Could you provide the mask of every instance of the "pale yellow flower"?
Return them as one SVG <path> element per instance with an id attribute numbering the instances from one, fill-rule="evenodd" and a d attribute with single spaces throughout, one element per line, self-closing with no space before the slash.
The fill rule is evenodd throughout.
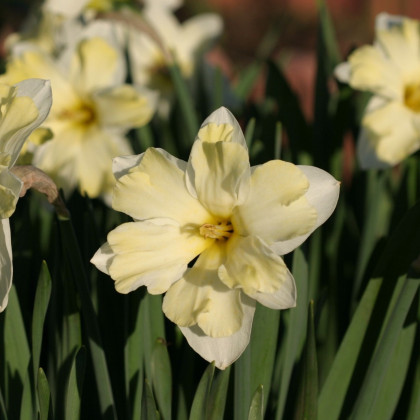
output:
<path id="1" fill-rule="evenodd" d="M 376 37 L 374 45 L 361 47 L 355 50 L 349 57 L 347 62 L 338 66 L 335 73 L 341 81 L 348 82 L 353 88 L 374 93 L 369 102 L 362 120 L 362 128 L 358 142 L 358 157 L 362 168 L 383 168 L 397 164 L 420 148 L 420 21 L 382 13 L 376 19 Z"/>
<path id="2" fill-rule="evenodd" d="M 12 264 L 12 254 L 10 234 L 9 217 L 14 213 L 17 201 L 22 188 L 22 181 L 13 174 L 10 170 L 14 165 L 25 141 L 32 131 L 44 121 L 48 114 L 51 104 L 51 89 L 48 81 L 36 79 L 29 79 L 12 86 L 0 84 L 0 217 L 1 221 L 0 230 L 0 312 L 4 310 L 8 302 L 8 296 L 12 282 L 13 269 Z"/>
<path id="3" fill-rule="evenodd" d="M 172 89 L 172 84 L 169 73 L 167 60 L 161 46 L 171 53 L 179 66 L 183 76 L 188 79 L 193 73 L 195 65 L 197 51 L 206 42 L 221 34 L 223 26 L 220 16 L 211 12 L 194 16 L 181 24 L 171 10 L 160 5 L 148 1 L 142 15 L 158 36 L 162 45 L 158 45 L 156 41 L 145 32 L 141 32 L 134 28 L 130 28 L 128 40 L 128 48 L 133 79 L 137 83 L 147 85 L 168 95 Z"/>
<path id="4" fill-rule="evenodd" d="M 223 369 L 238 358 L 248 344 L 256 302 L 274 309 L 292 308 L 296 301 L 295 282 L 280 255 L 291 252 L 330 216 L 336 205 L 340 185 L 332 176 L 315 167 L 294 165 L 277 159 L 251 169 L 244 136 L 236 120 L 226 108 L 220 108 L 205 120 L 194 143 L 188 163 L 178 159 L 163 150 L 151 148 L 141 155 L 114 159 L 114 171 L 117 181 L 113 196 L 113 208 L 131 216 L 135 221 L 123 224 L 109 233 L 107 242 L 97 252 L 91 261 L 100 269 L 112 277 L 118 292 L 127 293 L 145 285 L 151 294 L 166 293 L 163 303 L 163 310 L 168 318 L 178 324 L 192 348 L 208 361 L 215 361 L 217 367 Z M 198 256 L 191 269 L 186 267 Z"/>
<path id="5" fill-rule="evenodd" d="M 95 22 L 90 25 L 75 43 L 56 60 L 38 49 L 27 49 L 7 63 L 7 71 L 3 79 L 11 83 L 29 77 L 42 77 L 50 79 L 54 98 L 52 110 L 44 125 L 51 129 L 54 135 L 53 139 L 44 143 L 35 151 L 33 163 L 53 178 L 57 183 L 68 194 L 78 187 L 80 191 L 92 197 L 105 196 L 110 192 L 114 183 L 111 162 L 113 157 L 132 153 L 131 147 L 124 135 L 130 128 L 143 126 L 151 119 L 156 105 L 156 96 L 151 91 L 124 83 L 126 75 L 124 58 L 113 36 L 112 25 L 102 22 Z"/>

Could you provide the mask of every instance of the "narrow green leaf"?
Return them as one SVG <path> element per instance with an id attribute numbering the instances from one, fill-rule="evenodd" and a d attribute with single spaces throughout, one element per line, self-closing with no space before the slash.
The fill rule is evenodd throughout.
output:
<path id="1" fill-rule="evenodd" d="M 62 236 L 62 245 L 66 255 L 69 259 L 71 268 L 73 273 L 73 278 L 75 282 L 80 296 L 82 311 L 87 333 L 90 352 L 95 375 L 102 416 L 106 414 L 107 418 L 117 419 L 117 416 L 107 364 L 97 321 L 97 316 L 92 303 L 87 282 L 87 278 L 81 256 L 80 251 L 70 219 L 60 219 L 59 223 Z"/>
<path id="2" fill-rule="evenodd" d="M 172 376 L 170 362 L 166 342 L 163 338 L 159 338 L 155 341 L 155 345 L 151 357 L 151 370 L 152 374 L 151 379 L 153 388 L 160 414 L 163 420 L 170 420 L 172 417 L 171 413 L 172 399 L 171 397 L 172 393 Z"/>
<path id="3" fill-rule="evenodd" d="M 141 420 L 159 420 L 160 416 L 156 408 L 156 405 L 151 388 L 146 378 L 143 388 L 144 390 L 142 397 L 142 401 Z"/>
<path id="4" fill-rule="evenodd" d="M 239 80 L 234 88 L 234 92 L 238 98 L 242 99 L 246 99 L 249 95 L 261 71 L 262 64 L 256 61 L 251 64 L 245 70 L 241 72 L 239 76 Z"/>
<path id="5" fill-rule="evenodd" d="M 251 400 L 252 393 L 251 388 L 251 348 L 248 344 L 248 346 L 239 358 L 234 365 L 234 420 L 242 420 L 246 417 Z"/>
<path id="6" fill-rule="evenodd" d="M 8 416 L 6 410 L 6 408 L 3 396 L 0 388 L 0 418 L 5 419 L 3 420 L 8 420 Z"/>
<path id="7" fill-rule="evenodd" d="M 354 407 L 352 418 L 358 420 L 371 419 L 373 409 L 378 397 L 379 391 L 378 384 L 382 384 L 384 377 L 397 344 L 408 311 L 420 284 L 420 279 L 407 278 L 387 324 L 386 329 L 381 337 L 370 364 L 364 381 Z"/>
<path id="8" fill-rule="evenodd" d="M 338 419 L 359 354 L 363 341 L 382 282 L 382 279 L 371 279 L 356 310 L 335 358 L 329 373 L 320 393 L 318 405 L 318 418 L 323 419 L 334 420 Z"/>
<path id="9" fill-rule="evenodd" d="M 190 413 L 189 420 L 205 419 L 207 412 L 207 407 L 215 369 L 214 363 L 211 363 L 206 369 L 200 381 L 195 394 Z"/>
<path id="10" fill-rule="evenodd" d="M 23 388 L 28 371 L 30 360 L 30 352 L 22 316 L 15 286 L 12 285 L 9 295 L 9 299 L 8 306 L 4 314 L 4 358 L 7 362 L 7 374 L 5 388 L 5 396 L 7 404 L 8 414 L 11 418 L 18 418 Z"/>
<path id="11" fill-rule="evenodd" d="M 387 369 L 382 384 L 378 384 L 378 396 L 375 404 L 372 410 L 371 420 L 391 420 L 400 397 L 406 377 L 414 342 L 416 331 L 416 325 L 412 324 L 408 327 L 404 328 L 398 338 L 398 342 Z"/>
<path id="12" fill-rule="evenodd" d="M 249 408 L 248 420 L 263 420 L 264 418 L 264 389 L 262 385 L 260 385 L 257 389 L 253 396 L 251 403 L 250 410 Z"/>
<path id="13" fill-rule="evenodd" d="M 295 420 L 316 420 L 317 418 L 318 377 L 318 372 L 316 348 L 315 330 L 314 325 L 314 303 L 312 300 L 309 305 L 308 315 L 306 343 L 303 355 L 302 374 L 298 394 L 297 405 L 295 413 Z"/>
<path id="14" fill-rule="evenodd" d="M 65 420 L 80 420 L 81 400 L 85 372 L 86 356 L 86 349 L 82 346 L 74 356 L 71 367 L 70 373 L 67 384 L 65 399 Z"/>
<path id="15" fill-rule="evenodd" d="M 41 350 L 45 317 L 47 310 L 51 294 L 51 277 L 45 260 L 42 264 L 35 296 L 32 323 L 32 361 L 34 378 L 38 378 L 38 373 Z"/>
<path id="16" fill-rule="evenodd" d="M 37 390 L 39 405 L 39 420 L 50 420 L 54 418 L 52 411 L 51 400 L 51 395 L 49 386 L 47 378 L 42 368 L 39 368 L 38 372 L 37 385 Z"/>
<path id="17" fill-rule="evenodd" d="M 173 82 L 176 95 L 180 105 L 181 111 L 185 124 L 186 134 L 184 147 L 190 148 L 198 132 L 199 125 L 192 98 L 178 66 L 176 65 L 172 65 L 168 67 Z"/>
<path id="18" fill-rule="evenodd" d="M 230 373 L 231 368 L 229 365 L 225 370 L 217 372 L 213 380 L 208 401 L 207 407 L 206 420 L 218 420 L 223 419 L 225 408 L 227 396 Z"/>
<path id="19" fill-rule="evenodd" d="M 277 409 L 275 418 L 278 420 L 282 419 L 289 389 L 292 372 L 296 362 L 300 356 L 305 337 L 305 333 L 307 326 L 308 283 L 308 266 L 305 257 L 301 248 L 297 248 L 294 252 L 292 270 L 298 292 L 297 295 L 297 303 L 296 307 L 288 311 L 288 322 L 286 326 L 286 336 L 284 342 L 285 350 L 283 362 Z"/>
<path id="20" fill-rule="evenodd" d="M 248 123 L 245 130 L 245 137 L 246 143 L 249 149 L 251 147 L 255 130 L 255 122 L 256 124 L 255 118 L 251 118 Z"/>

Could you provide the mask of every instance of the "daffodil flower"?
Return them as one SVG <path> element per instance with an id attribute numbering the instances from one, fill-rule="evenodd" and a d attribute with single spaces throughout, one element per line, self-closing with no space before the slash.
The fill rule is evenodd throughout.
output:
<path id="1" fill-rule="evenodd" d="M 114 37 L 113 26 L 105 22 L 94 22 L 87 27 L 74 44 L 68 47 L 57 60 L 37 49 L 27 49 L 7 63 L 7 72 L 2 78 L 10 83 L 29 77 L 42 77 L 50 79 L 54 100 L 51 112 L 44 125 L 53 131 L 53 139 L 44 143 L 35 151 L 33 163 L 53 178 L 68 196 L 76 187 L 91 197 L 105 197 L 112 189 L 114 181 L 111 163 L 113 157 L 132 153 L 131 147 L 124 135 L 130 128 L 139 127 L 147 123 L 153 115 L 157 99 L 155 94 L 149 90 L 124 83 L 126 76 L 125 60 Z"/>
<path id="2" fill-rule="evenodd" d="M 52 99 L 50 85 L 48 81 L 37 79 L 29 79 L 12 86 L 0 84 L 0 217 L 1 221 L 0 230 L 0 312 L 4 310 L 8 302 L 8 296 L 12 282 L 13 269 L 12 264 L 12 254 L 9 219 L 14 212 L 23 185 L 22 181 L 11 172 L 25 141 L 32 131 L 44 121 L 48 114 Z"/>
<path id="3" fill-rule="evenodd" d="M 349 83 L 353 88 L 369 92 L 373 94 L 366 108 L 362 121 L 362 127 L 358 142 L 358 158 L 362 168 L 383 168 L 395 165 L 400 162 L 420 148 L 420 22 L 415 20 L 381 13 L 376 20 L 376 37 L 374 45 L 363 46 L 357 49 L 348 57 L 348 61 L 339 65 L 336 70 L 336 74 L 339 80 Z"/>
<path id="4" fill-rule="evenodd" d="M 121 225 L 108 234 L 108 240 L 91 259 L 97 268 L 111 276 L 119 293 L 128 293 L 144 285 L 152 295 L 166 293 L 163 303 L 163 310 L 167 317 L 177 324 L 193 349 L 208 361 L 215 361 L 216 366 L 222 369 L 234 362 L 245 349 L 249 341 L 256 302 L 274 309 L 283 309 L 295 306 L 296 300 L 295 282 L 281 257 L 297 247 L 330 216 L 336 205 L 340 184 L 324 170 L 309 166 L 297 166 L 277 159 L 251 169 L 244 136 L 236 120 L 226 108 L 220 108 L 205 120 L 193 145 L 188 163 L 180 160 L 160 149 L 150 148 L 142 155 L 114 158 L 113 168 L 117 181 L 113 196 L 113 208 L 131 216 L 135 221 Z M 189 270 L 188 265 L 198 256 L 197 260 Z"/>
<path id="5" fill-rule="evenodd" d="M 176 17 L 168 8 L 150 2 L 145 5 L 142 15 L 155 32 L 159 38 L 161 46 L 147 33 L 142 32 L 134 28 L 130 28 L 128 40 L 128 48 L 133 79 L 137 83 L 157 89 L 167 95 L 172 91 L 172 85 L 168 68 L 169 64 L 164 51 L 170 51 L 179 66 L 183 76 L 189 79 L 193 73 L 195 62 L 195 55 L 204 42 L 208 41 L 221 34 L 223 26 L 221 18 L 217 14 L 211 13 L 200 14 L 189 19 L 181 24 Z"/>

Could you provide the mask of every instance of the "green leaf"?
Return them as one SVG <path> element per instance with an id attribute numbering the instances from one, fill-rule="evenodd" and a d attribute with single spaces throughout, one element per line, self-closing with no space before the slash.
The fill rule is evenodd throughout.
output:
<path id="1" fill-rule="evenodd" d="M 86 351 L 85 347 L 81 347 L 74 356 L 71 367 L 66 389 L 65 402 L 65 420 L 80 420 L 81 400 L 85 372 L 86 358 Z"/>
<path id="2" fill-rule="evenodd" d="M 68 257 L 74 280 L 79 293 L 84 321 L 88 337 L 88 341 L 97 387 L 101 411 L 102 415 L 108 418 L 117 419 L 117 415 L 113 395 L 107 364 L 96 314 L 90 296 L 84 265 L 81 256 L 80 251 L 70 219 L 59 219 L 59 224 L 62 235 L 62 245 L 66 256 Z"/>
<path id="3" fill-rule="evenodd" d="M 186 135 L 183 137 L 185 140 L 183 147 L 190 148 L 198 132 L 199 125 L 192 98 L 178 66 L 174 64 L 169 66 L 169 71 L 173 82 L 176 95 L 180 105 L 181 113 L 185 123 Z"/>
<path id="4" fill-rule="evenodd" d="M 45 318 L 51 294 L 51 277 L 45 260 L 42 264 L 35 296 L 34 307 L 32 321 L 32 361 L 34 378 L 38 378 L 38 374 L 40 358 L 42 342 L 44 325 Z"/>
<path id="5" fill-rule="evenodd" d="M 294 366 L 300 356 L 305 337 L 305 331 L 307 327 L 308 282 L 308 266 L 305 257 L 301 248 L 297 248 L 294 252 L 293 257 L 293 274 L 298 292 L 297 295 L 297 304 L 295 308 L 288 310 L 288 320 L 286 334 L 283 344 L 285 351 L 282 367 L 281 380 L 277 403 L 276 420 L 282 419 L 290 386 L 290 382 Z"/>
<path id="6" fill-rule="evenodd" d="M 246 417 L 251 400 L 251 348 L 248 344 L 248 346 L 239 358 L 234 365 L 234 420 L 242 420 Z"/>
<path id="7" fill-rule="evenodd" d="M 213 380 L 208 399 L 206 418 L 206 420 L 218 420 L 223 419 L 225 408 L 227 396 L 230 373 L 231 368 L 229 365 L 225 370 L 217 372 Z"/>
<path id="8" fill-rule="evenodd" d="M 335 420 L 339 418 L 342 407 L 359 354 L 363 341 L 382 282 L 382 279 L 371 279 L 354 314 L 350 324 L 342 341 L 329 373 L 320 393 L 318 404 L 318 418 L 322 419 Z"/>
<path id="9" fill-rule="evenodd" d="M 406 378 L 410 360 L 412 353 L 416 331 L 416 325 L 412 324 L 408 327 L 404 328 L 401 332 L 394 352 L 391 359 L 383 380 L 382 385 L 378 384 L 378 396 L 372 411 L 371 420 L 391 420 L 400 397 Z"/>
<path id="10" fill-rule="evenodd" d="M 0 418 L 5 419 L 3 420 L 8 420 L 8 416 L 6 410 L 6 408 L 3 396 L 0 388 Z"/>
<path id="11" fill-rule="evenodd" d="M 243 71 L 239 74 L 239 80 L 234 88 L 234 92 L 238 98 L 242 99 L 246 99 L 249 95 L 261 71 L 262 64 L 256 61 L 251 64 Z"/>
<path id="12" fill-rule="evenodd" d="M 51 395 L 49 386 L 47 378 L 41 367 L 38 371 L 37 386 L 37 390 L 39 405 L 39 420 L 52 420 L 54 417 L 52 411 L 51 399 Z"/>
<path id="13" fill-rule="evenodd" d="M 146 379 L 144 383 L 143 389 L 144 391 L 142 397 L 142 401 L 141 420 L 159 420 L 160 416 L 156 408 L 156 404 L 154 399 L 153 394 L 147 379 Z"/>
<path id="14" fill-rule="evenodd" d="M 170 363 L 166 341 L 162 338 L 155 339 L 155 345 L 151 357 L 151 380 L 159 411 L 163 420 L 169 420 L 172 418 L 171 413 L 171 409 L 172 401 L 171 397 L 172 393 L 172 376 Z"/>
<path id="15" fill-rule="evenodd" d="M 253 396 L 251 403 L 250 410 L 249 408 L 248 420 L 263 420 L 264 416 L 264 394 L 263 389 L 264 389 L 262 385 L 260 385 L 257 389 Z"/>
<path id="16" fill-rule="evenodd" d="M 384 332 L 380 339 L 370 364 L 364 381 L 360 390 L 359 395 L 355 403 L 352 418 L 359 420 L 370 419 L 379 394 L 379 389 L 378 384 L 382 384 L 393 354 L 397 345 L 400 334 L 409 309 L 420 284 L 420 279 L 407 278 L 397 300 Z"/>
<path id="17" fill-rule="evenodd" d="M 295 413 L 295 420 L 316 420 L 317 418 L 318 377 L 318 372 L 316 348 L 315 330 L 314 325 L 314 304 L 312 300 L 309 305 L 307 328 L 307 334 L 305 348 L 303 354 L 302 373 L 298 394 L 297 405 Z"/>
<path id="18" fill-rule="evenodd" d="M 215 369 L 214 363 L 210 363 L 204 373 L 200 381 L 195 394 L 190 413 L 189 420 L 205 419 L 207 414 L 207 407 Z"/>

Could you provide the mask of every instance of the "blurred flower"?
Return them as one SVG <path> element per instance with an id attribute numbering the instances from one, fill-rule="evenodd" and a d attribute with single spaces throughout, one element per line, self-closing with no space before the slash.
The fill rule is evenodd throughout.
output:
<path id="1" fill-rule="evenodd" d="M 128 48 L 133 80 L 140 84 L 149 86 L 162 92 L 168 94 L 172 91 L 172 84 L 169 73 L 167 55 L 168 51 L 179 66 L 183 76 L 187 79 L 193 74 L 197 50 L 207 41 L 219 35 L 222 30 L 222 21 L 219 15 L 208 13 L 194 16 L 181 24 L 169 9 L 151 3 L 144 8 L 142 15 L 155 33 L 161 45 L 148 33 L 131 28 L 128 39 Z"/>
<path id="2" fill-rule="evenodd" d="M 393 16 L 383 13 L 376 17 L 376 39 L 374 45 L 361 47 L 355 50 L 349 57 L 347 62 L 339 65 L 336 70 L 336 74 L 339 80 L 349 83 L 353 88 L 366 91 L 373 94 L 366 108 L 362 121 L 362 127 L 358 142 L 357 151 L 360 164 L 363 168 L 383 168 L 395 165 L 420 148 L 420 22 L 399 16 Z"/>
<path id="3" fill-rule="evenodd" d="M 23 144 L 32 131 L 44 121 L 48 114 L 51 104 L 51 89 L 48 81 L 36 79 L 29 79 L 12 86 L 0 84 L 0 217 L 1 221 L 0 230 L 0 312 L 4 310 L 8 302 L 8 296 L 12 282 L 12 254 L 10 233 L 9 218 L 14 212 L 23 184 L 21 180 L 12 173 L 12 169 L 18 157 Z"/>
<path id="4" fill-rule="evenodd" d="M 297 166 L 277 159 L 251 169 L 244 136 L 236 120 L 226 108 L 220 108 L 205 120 L 193 145 L 188 163 L 174 157 L 163 150 L 151 148 L 141 155 L 114 159 L 114 171 L 117 181 L 113 196 L 113 208 L 132 216 L 135 222 L 123 224 L 109 233 L 107 242 L 97 252 L 91 260 L 98 268 L 112 277 L 117 291 L 127 293 L 145 285 L 151 294 L 166 293 L 163 303 L 163 310 L 168 318 L 178 324 L 192 348 L 208 361 L 215 361 L 217 367 L 223 369 L 238 358 L 249 342 L 256 301 L 273 309 L 283 309 L 295 306 L 296 294 L 294 279 L 280 256 L 290 252 L 297 247 L 330 216 L 336 205 L 340 185 L 332 176 L 320 169 L 308 166 Z M 188 270 L 186 266 L 198 256 L 196 263 Z"/>
<path id="5" fill-rule="evenodd" d="M 124 83 L 126 72 L 124 58 L 112 36 L 112 26 L 104 22 L 95 22 L 88 26 L 76 43 L 61 54 L 57 60 L 36 49 L 27 49 L 7 63 L 7 71 L 3 79 L 11 83 L 29 77 L 42 77 L 50 79 L 54 98 L 51 112 L 45 124 L 53 131 L 53 139 L 44 143 L 35 151 L 33 163 L 52 177 L 57 183 L 68 194 L 76 188 L 92 197 L 105 196 L 110 192 L 115 181 L 112 173 L 111 162 L 113 157 L 132 153 L 128 140 L 123 136 L 128 129 L 146 124 L 151 118 L 155 109 L 156 97 L 152 92 Z"/>

